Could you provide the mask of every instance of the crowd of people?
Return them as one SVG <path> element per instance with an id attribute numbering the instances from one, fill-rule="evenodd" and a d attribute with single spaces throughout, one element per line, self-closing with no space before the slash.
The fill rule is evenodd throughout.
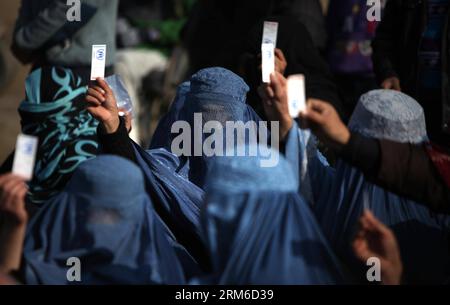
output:
<path id="1" fill-rule="evenodd" d="M 450 105 L 447 56 L 449 49 L 448 38 L 449 2 L 445 0 L 408 1 L 398 0 L 381 1 L 382 20 L 370 20 L 366 0 L 330 0 L 326 11 L 318 0 L 210 1 L 154 1 L 82 0 L 81 22 L 68 22 L 66 0 L 22 0 L 11 49 L 19 61 L 33 65 L 25 84 L 25 98 L 18 109 L 23 133 L 40 138 L 33 178 L 29 181 L 12 173 L 14 151 L 0 168 L 0 284 L 229 284 L 233 285 L 448 284 L 450 277 Z M 106 76 L 121 75 L 133 102 L 133 115 L 118 107 L 118 94 L 103 77 L 90 80 L 91 49 L 93 44 L 107 44 Z M 268 82 L 262 83 L 261 45 L 265 20 L 279 23 L 275 54 L 275 68 Z M 305 76 L 306 108 L 293 117 L 289 110 L 288 77 L 299 73 Z M 74 260 L 81 264 L 80 276 L 70 274 L 70 262 Z"/>

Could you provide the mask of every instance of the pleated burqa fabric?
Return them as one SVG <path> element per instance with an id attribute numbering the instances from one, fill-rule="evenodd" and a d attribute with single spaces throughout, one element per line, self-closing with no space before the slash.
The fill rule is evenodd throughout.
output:
<path id="1" fill-rule="evenodd" d="M 236 157 L 221 157 L 214 159 L 212 169 L 208 176 L 206 202 L 202 215 L 204 235 L 212 261 L 213 271 L 212 275 L 199 281 L 200 283 L 242 285 L 246 284 L 259 285 L 307 285 L 340 284 L 348 282 L 337 259 L 323 234 L 309 206 L 297 191 L 298 183 L 287 161 L 280 156 L 279 163 L 274 167 L 261 167 L 261 157 Z M 279 154 L 273 150 L 272 154 Z"/>
<path id="2" fill-rule="evenodd" d="M 330 167 L 324 158 L 314 146 L 314 138 L 309 136 L 309 132 L 300 130 L 296 127 L 291 130 L 286 149 L 288 159 L 310 184 L 310 203 L 325 234 L 335 250 L 363 283 L 367 283 L 366 275 L 367 267 L 355 258 L 351 249 L 351 242 L 357 228 L 357 222 L 365 209 L 370 209 L 374 215 L 393 230 L 399 242 L 404 268 L 405 279 L 407 283 L 443 283 L 448 279 L 450 272 L 449 233 L 449 216 L 433 213 L 424 203 L 417 203 L 392 193 L 368 181 L 360 171 L 341 160 L 338 161 L 335 168 Z M 369 137 L 380 139 L 386 139 L 404 143 L 425 143 L 427 139 L 423 110 L 415 100 L 401 93 L 388 90 L 376 90 L 362 96 L 349 124 L 351 129 Z"/>
<path id="3" fill-rule="evenodd" d="M 147 191 L 155 204 L 156 211 L 178 240 L 189 252 L 203 271 L 208 271 L 210 266 L 210 259 L 207 253 L 201 236 L 200 211 L 203 205 L 205 178 L 210 166 L 213 157 L 205 153 L 204 146 L 209 137 L 213 136 L 216 140 L 212 147 L 218 148 L 222 145 L 225 152 L 230 136 L 236 140 L 228 146 L 235 147 L 239 141 L 244 144 L 249 142 L 249 133 L 255 133 L 257 128 L 249 128 L 243 135 L 234 130 L 227 133 L 226 128 L 226 123 L 259 123 L 259 119 L 252 109 L 246 103 L 246 95 L 248 91 L 248 87 L 240 77 L 228 70 L 216 67 L 202 70 L 192 76 L 189 83 L 185 83 L 180 86 L 177 97 L 167 117 L 161 121 L 158 131 L 155 135 L 152 150 L 145 150 L 134 144 L 138 164 L 144 174 Z M 185 129 L 174 135 L 168 130 L 174 122 L 183 121 Z M 177 139 L 182 150 L 181 154 L 167 149 Z M 203 131 L 209 122 L 215 127 L 208 132 Z M 267 142 L 268 132 L 266 131 L 263 142 Z M 180 144 L 179 138 L 188 137 Z"/>
<path id="4" fill-rule="evenodd" d="M 75 173 L 65 190 L 48 202 L 33 219 L 29 225 L 24 246 L 21 273 L 26 284 L 184 284 L 186 280 L 181 262 L 179 260 L 181 247 L 155 212 L 153 204 L 145 192 L 143 175 L 137 166 L 126 160 L 118 157 L 106 155 L 84 162 Z M 79 281 L 71 281 L 78 271 L 71 270 L 74 258 L 79 261 Z"/>

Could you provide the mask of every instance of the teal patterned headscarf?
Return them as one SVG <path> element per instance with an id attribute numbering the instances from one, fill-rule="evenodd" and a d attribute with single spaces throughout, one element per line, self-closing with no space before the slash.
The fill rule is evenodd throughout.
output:
<path id="1" fill-rule="evenodd" d="M 19 107 L 19 111 L 22 121 L 22 133 L 39 137 L 39 144 L 34 175 L 29 187 L 28 201 L 39 206 L 63 189 L 77 167 L 83 162 L 95 156 L 98 148 L 96 132 L 98 123 L 87 111 L 84 106 L 84 97 L 86 90 L 85 84 L 81 77 L 69 69 L 50 67 L 34 70 L 26 80 L 26 97 Z"/>

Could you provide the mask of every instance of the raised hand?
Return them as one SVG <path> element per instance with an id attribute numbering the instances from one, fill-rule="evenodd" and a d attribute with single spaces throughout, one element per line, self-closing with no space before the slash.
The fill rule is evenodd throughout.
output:
<path id="1" fill-rule="evenodd" d="M 340 149 L 349 142 L 351 134 L 346 125 L 341 120 L 337 112 L 333 106 L 323 101 L 313 99 L 309 99 L 307 103 L 307 107 L 306 111 L 299 114 L 302 128 L 310 128 L 317 137 L 324 143 L 334 149 L 338 150 Z"/>
<path id="2" fill-rule="evenodd" d="M 25 207 L 25 198 L 28 188 L 24 179 L 18 176 L 11 174 L 8 174 L 0 176 L 0 214 L 2 217 L 4 222 L 10 225 L 16 226 L 17 225 L 23 225 L 27 223 L 28 217 Z"/>
<path id="3" fill-rule="evenodd" d="M 89 87 L 86 95 L 87 109 L 91 115 L 103 124 L 105 128 L 107 133 L 112 133 L 116 132 L 118 128 L 120 123 L 119 116 L 119 112 L 114 94 L 112 90 L 108 85 L 104 79 L 98 78 L 95 84 L 91 84 Z"/>
<path id="4" fill-rule="evenodd" d="M 392 231 L 382 223 L 369 211 L 365 211 L 360 220 L 360 228 L 353 243 L 354 254 L 362 261 L 365 262 L 370 258 L 374 257 L 379 259 L 381 263 L 381 268 L 382 282 L 387 285 L 397 285 L 401 283 L 402 269 L 402 263 L 399 248 L 395 237 Z"/>
<path id="5" fill-rule="evenodd" d="M 289 113 L 289 109 L 287 93 L 287 80 L 280 72 L 276 72 L 271 75 L 271 80 L 270 84 L 263 84 L 258 88 L 258 92 L 262 100 L 265 112 L 267 116 L 270 121 L 278 121 L 280 124 L 280 138 L 283 139 L 286 137 L 293 124 L 293 120 Z"/>
<path id="6" fill-rule="evenodd" d="M 285 71 L 287 67 L 287 61 L 281 49 L 276 48 L 275 51 L 275 70 L 281 74 L 284 75 Z"/>
<path id="7" fill-rule="evenodd" d="M 25 198 L 28 188 L 23 178 L 10 174 L 0 176 L 0 273 L 8 274 L 19 269 L 28 216 L 25 206 Z"/>

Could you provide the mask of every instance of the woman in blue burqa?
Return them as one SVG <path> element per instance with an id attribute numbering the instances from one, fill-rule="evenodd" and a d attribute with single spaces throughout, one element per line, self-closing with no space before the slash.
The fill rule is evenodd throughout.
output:
<path id="1" fill-rule="evenodd" d="M 85 162 L 76 171 L 65 190 L 48 202 L 30 222 L 25 239 L 20 277 L 26 284 L 185 284 L 184 270 L 178 258 L 183 250 L 154 211 L 153 205 L 145 190 L 143 175 L 140 169 L 130 161 L 114 156 L 105 155 Z"/>
<path id="2" fill-rule="evenodd" d="M 260 156 L 248 157 L 237 156 L 217 157 L 212 163 L 212 168 L 206 178 L 206 202 L 202 214 L 202 220 L 204 236 L 212 261 L 213 271 L 210 277 L 199 280 L 200 283 L 241 285 L 250 284 L 279 284 L 283 285 L 292 284 L 308 285 L 317 284 L 342 284 L 349 281 L 341 270 L 340 265 L 307 203 L 297 192 L 298 183 L 289 164 L 277 151 L 271 150 L 271 154 L 277 155 L 278 163 L 271 166 L 262 166 L 264 158 Z"/>
<path id="3" fill-rule="evenodd" d="M 365 209 L 370 209 L 374 215 L 393 230 L 398 239 L 404 265 L 404 274 L 406 283 L 443 283 L 449 278 L 450 270 L 449 239 L 449 217 L 432 212 L 426 205 L 414 202 L 389 192 L 367 180 L 363 174 L 340 159 L 333 169 L 315 147 L 315 141 L 308 131 L 300 130 L 295 123 L 286 142 L 286 157 L 296 169 L 304 185 L 300 187 L 300 192 L 307 197 L 326 235 L 336 251 L 354 271 L 356 276 L 364 282 L 367 269 L 353 257 L 350 245 L 358 219 Z M 428 141 L 423 110 L 416 101 L 400 92 L 385 90 L 375 90 L 362 96 L 353 114 L 349 124 L 350 129 L 372 138 L 392 140 L 398 142 L 420 144 Z"/>
<path id="4" fill-rule="evenodd" d="M 225 129 L 226 122 L 255 122 L 259 120 L 254 112 L 246 103 L 246 95 L 249 89 L 243 80 L 232 72 L 222 68 L 209 68 L 200 71 L 191 77 L 189 84 L 185 83 L 180 87 L 177 98 L 172 106 L 171 112 L 161 122 L 151 150 L 145 150 L 129 139 L 123 120 L 119 121 L 116 132 L 108 133 L 103 127 L 102 112 L 109 111 L 115 104 L 115 99 L 111 91 L 101 79 L 97 81 L 100 88 L 93 86 L 89 88 L 87 100 L 92 106 L 88 109 L 101 123 L 98 132 L 101 148 L 104 153 L 119 155 L 134 161 L 144 173 L 147 191 L 155 205 L 155 210 L 177 239 L 189 252 L 204 271 L 209 270 L 209 259 L 201 237 L 199 217 L 204 195 L 203 189 L 205 176 L 209 168 L 211 155 L 205 153 L 202 145 L 212 138 L 211 146 L 219 154 L 222 146 L 224 151 L 229 143 L 224 139 L 229 138 Z M 234 131 L 228 132 L 236 140 L 231 146 L 239 142 L 244 143 L 257 131 L 252 124 L 243 135 Z M 267 142 L 268 133 L 263 127 L 263 132 L 257 136 Z M 100 96 L 104 96 L 106 101 L 102 103 L 95 100 Z M 206 133 L 201 131 L 212 122 L 210 130 Z"/>

